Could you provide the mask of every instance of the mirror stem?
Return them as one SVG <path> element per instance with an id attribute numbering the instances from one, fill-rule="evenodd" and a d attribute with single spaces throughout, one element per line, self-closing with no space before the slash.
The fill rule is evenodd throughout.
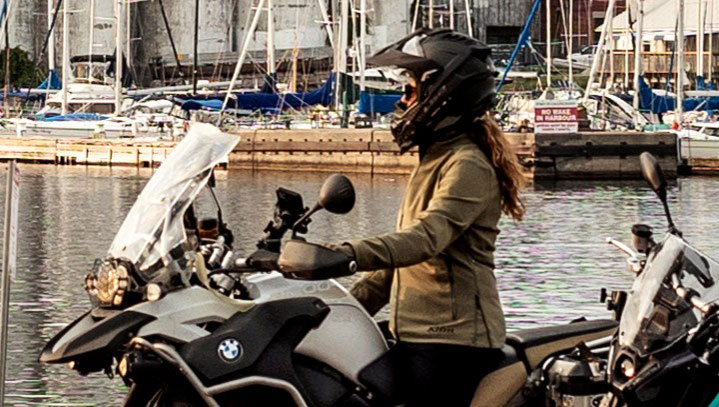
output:
<path id="1" fill-rule="evenodd" d="M 307 212 L 296 222 L 292 225 L 293 237 L 295 234 L 295 230 L 301 225 L 313 214 L 322 208 L 318 202 L 312 209 Z"/>
<path id="2" fill-rule="evenodd" d="M 682 233 L 678 230 L 673 222 L 666 199 L 663 199 L 662 201 L 664 208 L 665 214 L 668 221 L 668 224 L 669 232 L 673 234 L 677 235 L 681 237 Z"/>

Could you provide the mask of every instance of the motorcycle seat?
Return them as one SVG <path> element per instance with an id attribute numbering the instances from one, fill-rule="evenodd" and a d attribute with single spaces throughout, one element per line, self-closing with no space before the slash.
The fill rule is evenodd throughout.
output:
<path id="1" fill-rule="evenodd" d="M 523 362 L 519 359 L 516 349 L 509 345 L 505 345 L 502 350 L 505 356 L 499 363 L 495 369 L 482 378 L 475 392 L 470 407 L 477 407 L 503 406 L 508 404 L 522 389 L 526 382 L 528 375 Z"/>
<path id="2" fill-rule="evenodd" d="M 516 349 L 519 359 L 523 361 L 529 371 L 533 370 L 547 357 L 553 354 L 570 349 L 582 342 L 586 342 L 612 335 L 615 331 L 618 324 L 615 320 L 597 320 L 573 322 L 569 324 L 521 330 L 508 333 L 506 343 Z"/>

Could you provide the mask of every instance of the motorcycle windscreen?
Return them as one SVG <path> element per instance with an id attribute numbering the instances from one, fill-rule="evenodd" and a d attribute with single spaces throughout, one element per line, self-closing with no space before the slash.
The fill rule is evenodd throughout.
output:
<path id="1" fill-rule="evenodd" d="M 668 345 L 686 333 L 689 327 L 695 326 L 701 318 L 701 314 L 685 300 L 678 296 L 672 285 L 672 275 L 676 275 L 684 287 L 695 290 L 703 302 L 711 302 L 719 300 L 719 263 L 693 247 L 680 238 L 670 234 L 651 252 L 643 271 L 635 280 L 620 321 L 619 345 L 633 348 L 640 355 L 647 355 Z"/>
<path id="2" fill-rule="evenodd" d="M 225 134 L 212 125 L 199 123 L 193 125 L 188 134 L 173 150 L 166 160 L 148 182 L 131 209 L 118 232 L 109 250 L 110 257 L 130 260 L 148 281 L 152 277 L 147 270 L 158 270 L 158 264 L 168 264 L 172 259 L 170 253 L 187 240 L 182 218 L 186 210 L 209 180 L 212 169 L 231 152 L 240 139 L 237 135 Z"/>

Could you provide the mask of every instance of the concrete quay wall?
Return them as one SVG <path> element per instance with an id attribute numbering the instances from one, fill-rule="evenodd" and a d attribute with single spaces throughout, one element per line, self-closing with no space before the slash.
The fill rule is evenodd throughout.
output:
<path id="1" fill-rule="evenodd" d="M 536 134 L 534 148 L 534 180 L 559 179 L 643 179 L 638 157 L 644 151 L 652 153 L 657 159 L 667 178 L 676 178 L 678 164 L 676 135 L 671 133 L 607 132 L 582 132 L 573 134 Z"/>
<path id="2" fill-rule="evenodd" d="M 409 174 L 418 160 L 416 149 L 401 156 L 389 131 L 369 129 L 320 129 L 316 130 L 251 130 L 235 132 L 241 139 L 224 164 L 228 168 L 260 170 L 365 173 L 374 174 Z M 668 178 L 676 178 L 677 170 L 676 137 L 670 134 L 588 132 L 575 134 L 551 134 L 511 133 L 507 135 L 525 168 L 526 175 L 537 180 L 568 179 L 641 179 L 638 156 L 642 151 L 649 151 L 657 157 Z M 156 166 L 165 160 L 176 143 L 168 141 L 147 142 L 113 139 L 63 139 L 0 137 L 0 160 L 16 159 L 21 161 L 62 164 Z"/>

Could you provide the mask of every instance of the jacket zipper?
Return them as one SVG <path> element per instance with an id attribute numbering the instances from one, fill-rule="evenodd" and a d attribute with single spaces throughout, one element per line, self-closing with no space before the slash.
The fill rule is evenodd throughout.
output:
<path id="1" fill-rule="evenodd" d="M 394 324 L 396 340 L 399 341 L 400 339 L 400 335 L 399 331 L 400 331 L 398 324 L 399 305 L 398 298 L 398 293 L 400 289 L 400 273 L 396 267 L 394 270 L 394 277 L 396 280 L 396 289 L 392 291 L 394 291 L 394 302 L 396 309 L 394 313 Z"/>
<path id="2" fill-rule="evenodd" d="M 457 320 L 457 308 L 456 304 L 455 285 L 453 271 L 451 261 L 448 259 L 446 259 L 445 262 L 446 263 L 449 280 L 450 287 L 451 309 L 452 316 L 452 320 Z"/>

